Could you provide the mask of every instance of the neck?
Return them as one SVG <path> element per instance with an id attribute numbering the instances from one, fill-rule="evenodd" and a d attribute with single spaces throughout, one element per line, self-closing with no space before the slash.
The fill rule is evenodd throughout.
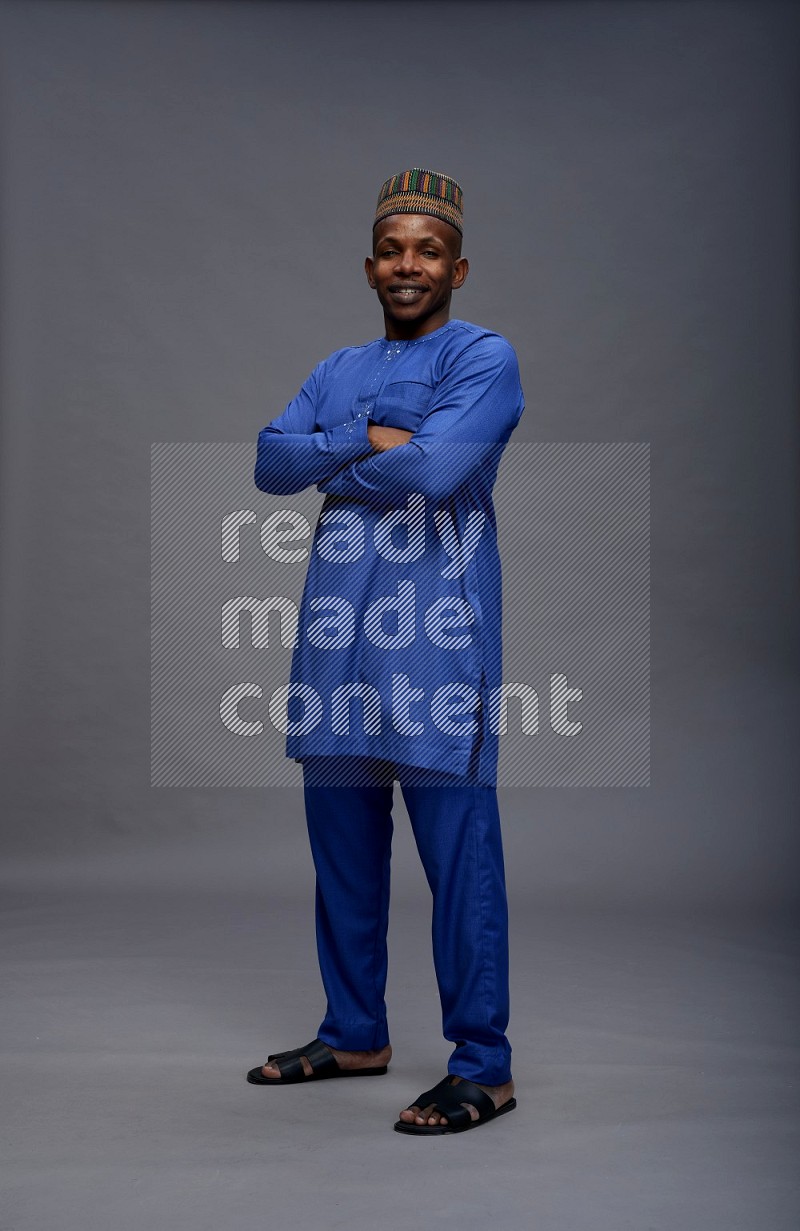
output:
<path id="1" fill-rule="evenodd" d="M 407 323 L 398 321 L 384 314 L 385 334 L 386 339 L 390 341 L 413 340 L 430 334 L 449 322 L 450 318 L 449 309 L 432 316 L 421 322 L 417 321 Z"/>

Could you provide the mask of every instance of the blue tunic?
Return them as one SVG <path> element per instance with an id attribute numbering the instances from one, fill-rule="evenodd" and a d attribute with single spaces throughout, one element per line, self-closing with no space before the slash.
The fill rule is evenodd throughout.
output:
<path id="1" fill-rule="evenodd" d="M 263 491 L 288 495 L 315 484 L 326 496 L 314 534 L 292 663 L 287 712 L 286 756 L 337 755 L 368 756 L 461 774 L 474 765 L 479 783 L 496 785 L 498 737 L 490 718 L 490 700 L 501 684 L 501 577 L 492 494 L 500 456 L 525 407 L 516 356 L 509 342 L 495 332 L 453 319 L 435 331 L 413 341 L 377 341 L 336 351 L 316 367 L 286 410 L 259 433 L 254 482 Z M 409 443 L 374 453 L 367 438 L 368 421 L 413 431 Z"/>

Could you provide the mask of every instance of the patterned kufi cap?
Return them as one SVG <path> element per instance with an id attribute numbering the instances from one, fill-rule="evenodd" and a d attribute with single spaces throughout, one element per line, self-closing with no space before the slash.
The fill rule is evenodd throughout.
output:
<path id="1" fill-rule="evenodd" d="M 419 168 L 414 168 L 393 176 L 384 183 L 379 193 L 374 226 L 391 214 L 400 213 L 428 214 L 439 218 L 450 224 L 463 234 L 463 202 L 462 189 L 455 180 L 443 174 Z"/>

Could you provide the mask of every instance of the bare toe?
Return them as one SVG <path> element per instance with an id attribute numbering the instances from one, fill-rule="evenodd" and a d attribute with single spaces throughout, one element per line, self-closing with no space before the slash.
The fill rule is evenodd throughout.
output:
<path id="1" fill-rule="evenodd" d="M 399 1113 L 399 1118 L 402 1122 L 428 1126 L 447 1125 L 447 1118 L 433 1108 L 432 1104 L 422 1108 L 415 1104 L 410 1108 L 404 1109 Z"/>
<path id="2" fill-rule="evenodd" d="M 270 1063 L 266 1063 L 262 1068 L 262 1073 L 265 1077 L 280 1078 L 282 1075 L 280 1070 L 276 1064 Z M 304 1055 L 301 1059 L 304 1074 L 308 1077 L 313 1076 L 313 1069 L 307 1058 Z"/>

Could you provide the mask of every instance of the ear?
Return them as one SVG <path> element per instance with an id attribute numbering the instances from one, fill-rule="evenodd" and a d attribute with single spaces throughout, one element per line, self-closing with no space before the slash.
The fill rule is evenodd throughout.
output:
<path id="1" fill-rule="evenodd" d="M 459 289 L 465 281 L 469 271 L 469 263 L 467 259 L 462 257 L 457 259 L 454 265 L 454 270 L 452 284 L 452 289 Z"/>
<path id="2" fill-rule="evenodd" d="M 368 283 L 372 289 L 376 289 L 376 287 L 373 275 L 373 260 L 370 256 L 365 259 L 365 271 Z"/>

